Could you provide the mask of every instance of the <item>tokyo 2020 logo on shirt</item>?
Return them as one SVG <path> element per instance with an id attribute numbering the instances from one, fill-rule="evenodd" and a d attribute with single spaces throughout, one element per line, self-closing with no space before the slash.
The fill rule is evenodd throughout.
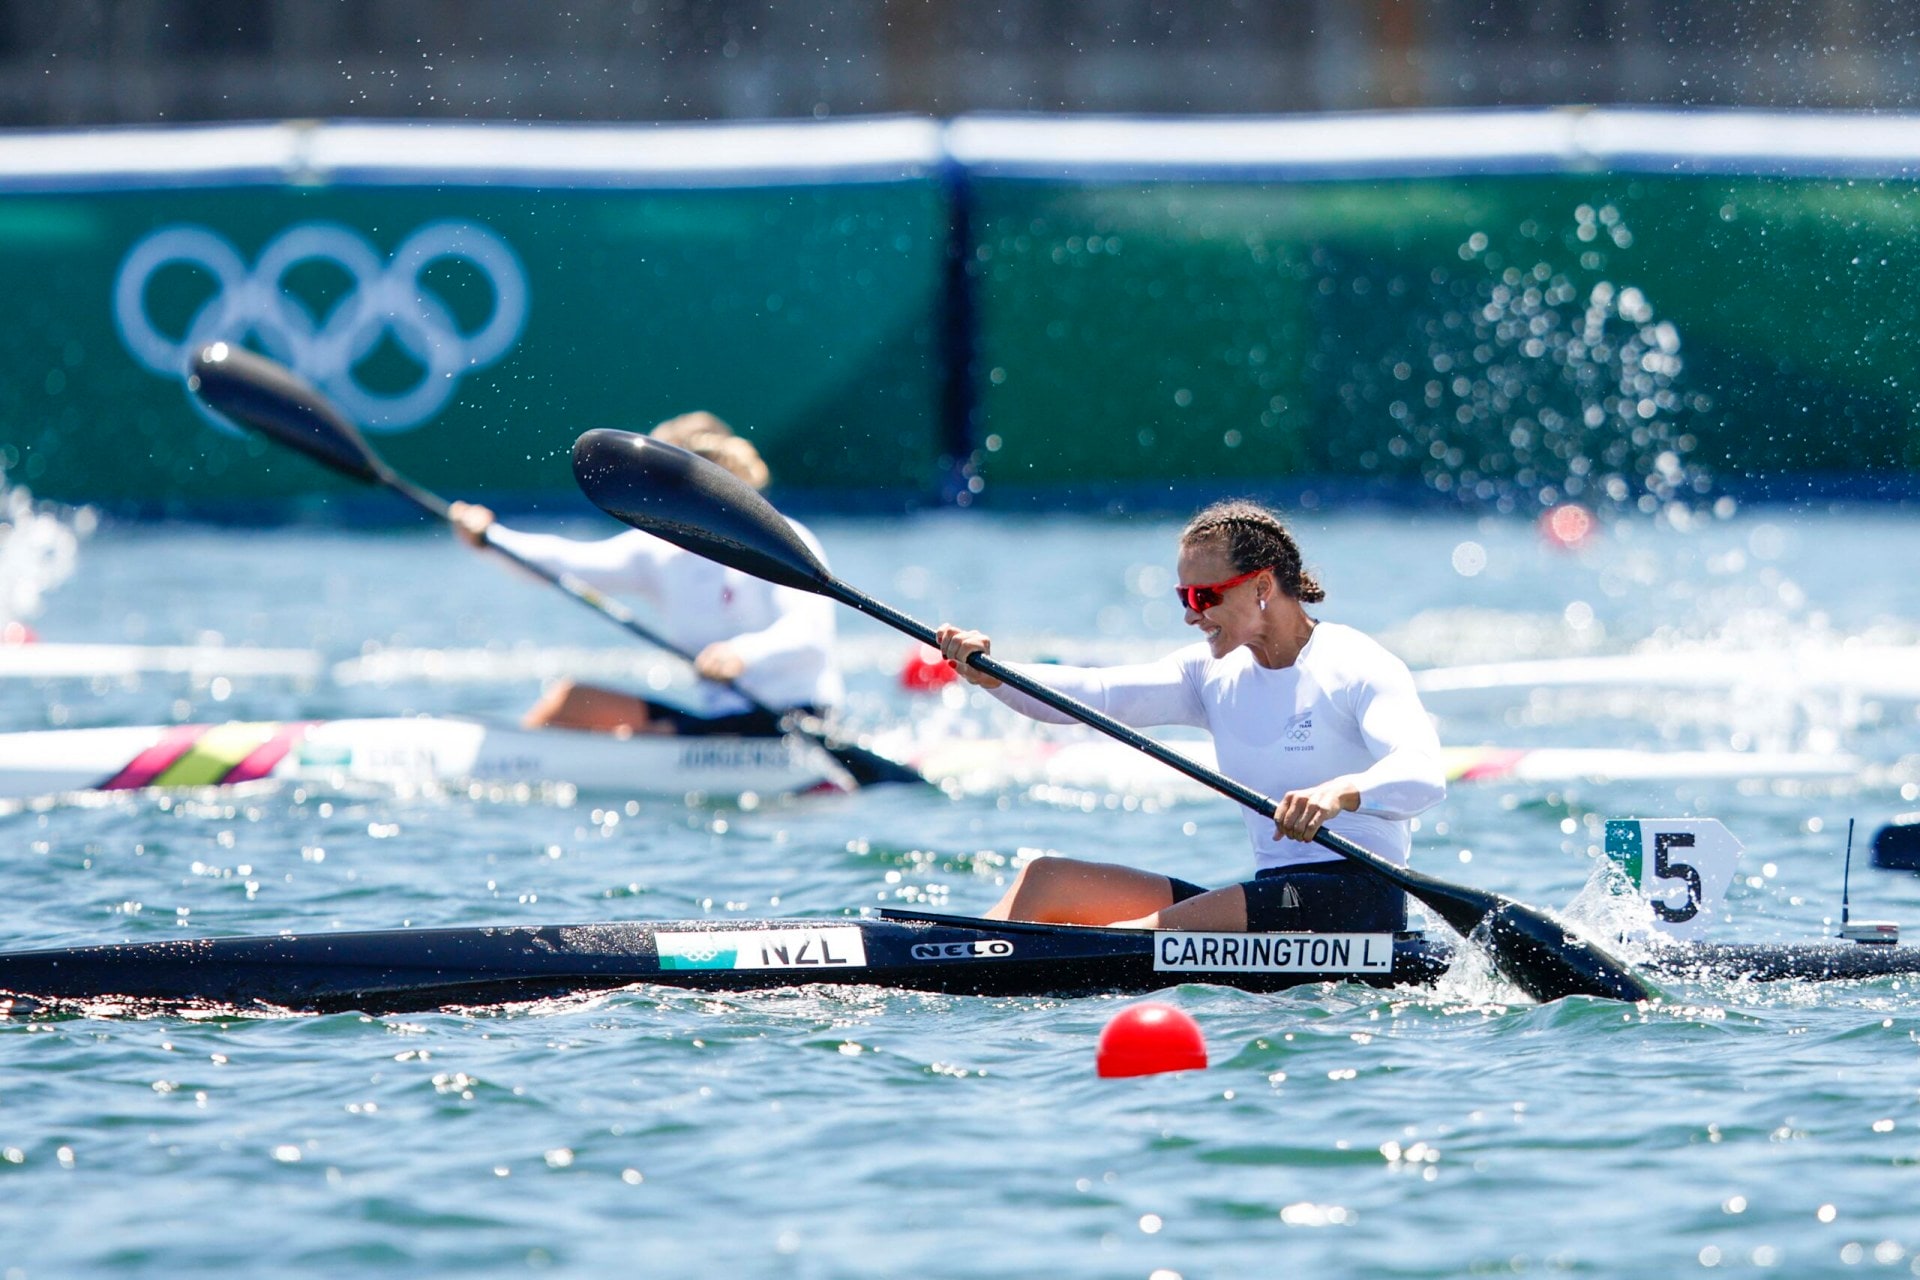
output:
<path id="1" fill-rule="evenodd" d="M 364 429 L 393 432 L 415 428 L 441 410 L 456 392 L 461 376 L 498 360 L 520 337 L 529 304 L 525 274 L 515 252 L 496 233 L 476 223 L 446 220 L 421 226 L 385 260 L 361 233 L 341 224 L 314 222 L 289 227 L 266 245 L 251 268 L 224 236 L 200 226 L 178 225 L 156 230 L 136 244 L 122 262 L 115 282 L 114 315 L 124 342 L 137 359 L 155 373 L 185 379 L 192 355 L 208 342 L 257 343 L 262 350 L 318 386 Z M 181 267 L 210 276 L 214 289 L 177 335 L 162 332 L 149 313 L 149 286 L 161 271 Z M 461 259 L 486 280 L 492 291 L 490 314 L 476 327 L 463 328 L 450 305 L 422 276 L 427 267 L 447 259 Z M 389 336 L 420 371 L 413 385 L 390 395 L 367 389 L 355 370 Z M 288 288 L 287 278 L 297 267 L 321 263 L 350 278 L 350 289 L 320 313 Z M 194 401 L 204 416 L 222 425 Z"/>

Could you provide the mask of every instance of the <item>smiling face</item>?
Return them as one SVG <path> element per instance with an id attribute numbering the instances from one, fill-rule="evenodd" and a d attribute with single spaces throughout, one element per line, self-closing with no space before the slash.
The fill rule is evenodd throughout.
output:
<path id="1" fill-rule="evenodd" d="M 1207 639 L 1213 656 L 1218 659 L 1260 636 L 1264 614 L 1257 601 L 1274 590 L 1270 574 L 1264 573 L 1222 590 L 1220 603 L 1204 610 L 1186 609 L 1183 620 L 1201 630 Z M 1178 582 L 1183 586 L 1220 583 L 1241 575 L 1230 558 L 1224 540 L 1213 538 L 1182 545 L 1177 560 Z"/>

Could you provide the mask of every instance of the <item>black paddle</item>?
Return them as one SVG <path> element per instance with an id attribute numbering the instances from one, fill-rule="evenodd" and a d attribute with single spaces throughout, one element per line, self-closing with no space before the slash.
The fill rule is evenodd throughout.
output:
<path id="1" fill-rule="evenodd" d="M 1872 847 L 1872 860 L 1874 865 L 1881 868 L 1905 870 L 1920 870 L 1920 822 L 1911 821 L 1911 814 L 1906 821 L 1896 821 L 1882 827 L 1875 835 Z"/>
<path id="2" fill-rule="evenodd" d="M 784 520 L 758 493 L 721 468 L 685 451 L 632 433 L 601 429 L 581 435 L 572 452 L 575 478 L 591 500 L 621 521 L 764 580 L 833 598 L 932 646 L 934 631 L 834 578 Z M 1657 996 L 1657 991 L 1604 951 L 1570 935 L 1542 912 L 1499 895 L 1452 884 L 1403 868 L 1324 828 L 1315 841 L 1359 863 L 1421 901 L 1464 936 L 1484 926 L 1496 967 L 1530 996 L 1544 1002 L 1574 994 L 1639 1001 Z M 1100 713 L 980 653 L 969 665 L 1141 751 L 1268 817 L 1276 815 L 1275 802 Z"/>
<path id="3" fill-rule="evenodd" d="M 204 347 L 193 360 L 188 387 L 213 409 L 339 473 L 395 491 L 433 517 L 450 521 L 450 504 L 397 474 L 369 447 L 354 426 L 325 395 L 283 365 L 232 344 L 216 343 Z M 790 714 L 782 719 L 782 729 L 817 743 L 833 756 L 859 786 L 896 782 L 926 783 L 918 771 L 855 744 L 829 737 L 818 721 Z M 567 573 L 554 573 L 489 539 L 489 548 L 537 575 L 646 642 L 691 662 L 691 656 L 648 630 L 632 613 Z M 736 682 L 725 682 L 760 711 L 770 711 Z"/>

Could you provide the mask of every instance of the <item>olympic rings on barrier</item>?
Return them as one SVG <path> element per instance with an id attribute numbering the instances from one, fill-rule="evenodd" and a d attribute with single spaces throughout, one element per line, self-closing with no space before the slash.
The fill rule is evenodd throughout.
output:
<path id="1" fill-rule="evenodd" d="M 115 284 L 114 317 L 127 348 L 147 369 L 184 380 L 192 354 L 209 342 L 257 340 L 268 355 L 292 368 L 324 391 L 366 430 L 394 432 L 415 428 L 439 412 L 454 395 L 461 375 L 497 361 L 520 338 L 529 301 L 525 274 L 513 250 L 494 232 L 472 222 L 438 221 L 417 229 L 383 265 L 376 249 L 356 230 L 336 223 L 304 223 L 285 230 L 265 247 L 251 270 L 227 239 L 204 227 L 181 225 L 158 229 L 135 245 L 122 262 Z M 158 272 L 180 264 L 210 276 L 215 288 L 177 339 L 159 331 L 147 312 L 147 287 Z M 488 280 L 494 295 L 492 314 L 476 331 L 464 332 L 448 306 L 420 278 L 430 263 L 455 258 L 468 262 Z M 389 335 L 423 371 L 416 385 L 398 395 L 380 395 L 359 385 L 354 370 Z M 311 262 L 329 263 L 352 277 L 353 288 L 321 317 L 286 289 L 285 278 L 295 267 Z"/>

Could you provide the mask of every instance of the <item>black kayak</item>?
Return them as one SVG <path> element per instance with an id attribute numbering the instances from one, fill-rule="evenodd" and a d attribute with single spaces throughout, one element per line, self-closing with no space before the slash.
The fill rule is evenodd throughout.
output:
<path id="1" fill-rule="evenodd" d="M 1451 945 L 1423 934 L 1192 933 L 1013 922 L 894 910 L 856 918 L 668 921 L 448 928 L 181 940 L 0 953 L 0 1007 L 27 1014 L 60 1002 L 133 1001 L 145 1008 L 215 1007 L 383 1013 L 491 1005 L 648 984 L 702 990 L 747 991 L 817 984 L 862 985 L 983 996 L 1062 996 L 1147 992 L 1195 982 L 1268 992 L 1323 982 L 1358 982 L 1377 987 L 1432 985 L 1455 958 Z M 1664 977 L 1843 980 L 1920 973 L 1920 948 L 1833 941 L 1809 944 L 1687 944 L 1662 948 L 1643 967 Z"/>

